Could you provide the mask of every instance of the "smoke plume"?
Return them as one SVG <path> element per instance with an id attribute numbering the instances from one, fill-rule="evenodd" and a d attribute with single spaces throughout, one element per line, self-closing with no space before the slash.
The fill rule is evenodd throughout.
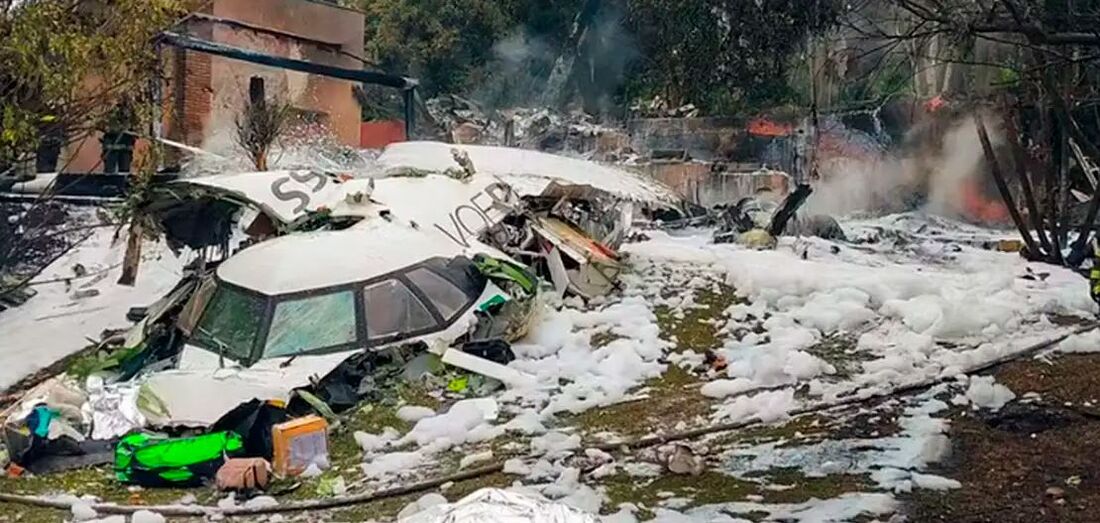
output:
<path id="1" fill-rule="evenodd" d="M 1001 219 L 1000 202 L 987 195 L 988 182 L 983 151 L 972 118 L 967 114 L 939 127 L 917 126 L 907 136 L 902 151 L 877 158 L 823 158 L 820 166 L 824 182 L 817 185 L 814 194 L 807 203 L 807 210 L 814 213 L 841 215 L 856 213 L 880 213 L 899 212 L 918 208 L 939 215 L 977 220 L 997 220 Z M 991 128 L 991 141 L 997 146 L 1001 137 Z"/>

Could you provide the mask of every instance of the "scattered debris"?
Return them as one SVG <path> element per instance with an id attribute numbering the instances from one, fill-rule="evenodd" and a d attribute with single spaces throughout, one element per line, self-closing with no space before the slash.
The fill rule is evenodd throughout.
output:
<path id="1" fill-rule="evenodd" d="M 86 446 L 81 464 L 113 460 L 120 481 L 145 485 L 187 485 L 214 479 L 220 468 L 222 487 L 238 490 L 262 489 L 267 480 L 260 472 L 267 460 L 276 476 L 312 476 L 329 467 L 326 426 L 339 422 L 338 414 L 364 402 L 386 398 L 406 375 L 417 381 L 432 371 L 409 371 L 425 357 L 480 377 L 459 376 L 446 382 L 449 393 L 468 394 L 503 386 L 528 388 L 536 378 L 507 365 L 516 358 L 509 345 L 526 333 L 548 281 L 559 291 L 593 299 L 614 289 L 622 268 L 617 251 L 639 212 L 676 210 L 677 197 L 658 184 L 588 162 L 517 150 L 408 143 L 390 149 L 378 159 L 385 176 L 364 180 L 318 171 L 278 171 L 182 179 L 160 187 L 143 210 L 176 251 L 187 247 L 199 254 L 175 288 L 154 304 L 130 308 L 133 329 L 106 338 L 80 376 L 91 375 L 72 401 L 53 398 L 47 387 L 28 394 L 20 406 L 40 395 L 47 398 L 41 410 L 6 414 L 5 420 L 29 431 L 7 443 L 19 465 L 37 470 L 58 454 L 46 432 Z M 96 297 L 96 289 L 78 289 L 73 296 Z"/>
<path id="2" fill-rule="evenodd" d="M 783 234 L 811 235 L 834 240 L 845 240 L 844 234 L 834 218 L 823 216 L 811 216 L 801 220 L 796 217 L 797 211 L 806 201 L 812 192 L 810 185 L 802 184 L 784 198 L 778 206 L 769 201 L 753 197 L 744 198 L 731 207 L 723 208 L 717 218 L 719 226 L 714 235 L 714 242 L 719 243 L 738 242 L 754 248 L 774 248 L 776 238 Z"/>
<path id="3" fill-rule="evenodd" d="M 509 491 L 496 489 L 482 489 L 452 504 L 438 504 L 422 508 L 419 512 L 402 518 L 400 523 L 439 523 L 443 522 L 462 523 L 503 523 L 520 520 L 532 523 L 593 523 L 597 521 L 595 517 L 568 506 Z"/>

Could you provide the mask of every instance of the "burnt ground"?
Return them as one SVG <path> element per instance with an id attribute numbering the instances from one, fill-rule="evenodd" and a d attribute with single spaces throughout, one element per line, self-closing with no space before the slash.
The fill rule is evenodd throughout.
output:
<path id="1" fill-rule="evenodd" d="M 953 415 L 949 436 L 952 442 L 951 458 L 931 471 L 960 481 L 963 488 L 944 492 L 920 491 L 909 497 L 908 511 L 909 521 L 992 522 L 1092 522 L 1100 520 L 1100 410 L 1096 402 L 1100 395 L 1100 355 L 1060 357 L 1049 363 L 1035 360 L 1012 363 L 998 370 L 996 380 L 1016 392 L 1018 400 L 995 413 L 958 412 Z"/>

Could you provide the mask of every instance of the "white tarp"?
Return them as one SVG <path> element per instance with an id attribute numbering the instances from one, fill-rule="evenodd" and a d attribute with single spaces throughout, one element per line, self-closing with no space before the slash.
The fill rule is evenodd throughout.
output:
<path id="1" fill-rule="evenodd" d="M 399 523 L 597 523 L 597 518 L 566 505 L 505 490 L 487 488 L 475 492 L 455 503 L 433 506 L 406 518 L 401 519 Z"/>

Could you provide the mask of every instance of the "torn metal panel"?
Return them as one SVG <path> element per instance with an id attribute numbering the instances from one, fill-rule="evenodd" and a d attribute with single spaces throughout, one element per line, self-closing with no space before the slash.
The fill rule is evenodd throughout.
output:
<path id="1" fill-rule="evenodd" d="M 243 211 L 251 209 L 256 211 L 243 226 L 255 236 L 261 237 L 308 227 L 314 214 L 330 209 L 337 200 L 345 196 L 344 179 L 336 175 L 314 171 L 272 171 L 268 172 L 243 173 L 191 178 L 166 184 L 156 190 L 155 195 L 144 211 L 156 219 L 171 244 L 182 245 L 195 249 L 211 246 L 226 247 L 233 227 L 244 215 Z"/>
<path id="2" fill-rule="evenodd" d="M 737 242 L 756 248 L 772 248 L 776 243 L 776 237 L 783 235 L 804 235 L 821 237 L 825 239 L 842 240 L 847 239 L 838 222 L 833 217 L 822 215 L 800 215 L 798 212 L 812 193 L 812 189 L 809 185 L 801 184 L 778 205 L 774 202 L 754 197 L 743 198 L 733 206 L 719 208 L 715 220 L 719 223 L 714 235 L 715 243 Z"/>
<path id="3" fill-rule="evenodd" d="M 546 256 L 547 264 L 552 282 L 556 293 L 558 297 L 563 297 L 569 285 L 569 275 L 565 267 L 560 250 L 554 246 Z"/>
<path id="4" fill-rule="evenodd" d="M 216 285 L 213 275 L 206 275 L 198 285 L 195 292 L 189 297 L 187 302 L 182 309 L 176 319 L 176 327 L 185 335 L 190 337 L 193 333 L 194 329 L 214 292 Z"/>
<path id="5" fill-rule="evenodd" d="M 128 331 L 123 346 L 133 348 L 143 344 L 150 333 L 150 328 L 162 320 L 169 312 L 191 297 L 199 285 L 199 280 L 193 276 L 185 279 L 165 296 L 150 306 L 144 317 L 133 327 Z"/>
<path id="6" fill-rule="evenodd" d="M 152 426 L 170 426 L 207 427 L 237 406 L 253 399 L 290 401 L 291 383 L 305 379 L 308 385 L 308 376 L 268 370 L 250 369 L 220 369 L 216 371 L 196 371 L 176 370 L 166 371 L 152 375 L 142 385 L 142 395 L 147 394 L 149 399 L 140 405 L 142 413 Z"/>
<path id="7" fill-rule="evenodd" d="M 622 269 L 617 253 L 588 236 L 578 229 L 560 220 L 553 218 L 536 218 L 531 225 L 534 230 L 554 247 L 551 251 L 556 251 L 572 259 L 574 268 L 566 268 L 570 290 L 585 298 L 590 298 L 605 294 L 614 288 Z M 550 262 L 551 273 L 560 272 L 560 268 L 554 267 L 557 261 Z"/>
<path id="8" fill-rule="evenodd" d="M 343 180 L 334 175 L 315 171 L 273 171 L 267 172 L 223 175 L 194 178 L 179 182 L 197 186 L 205 186 L 217 194 L 241 202 L 246 202 L 259 208 L 273 218 L 284 224 L 290 224 L 305 215 L 307 211 L 315 212 L 327 206 L 344 195 Z"/>

